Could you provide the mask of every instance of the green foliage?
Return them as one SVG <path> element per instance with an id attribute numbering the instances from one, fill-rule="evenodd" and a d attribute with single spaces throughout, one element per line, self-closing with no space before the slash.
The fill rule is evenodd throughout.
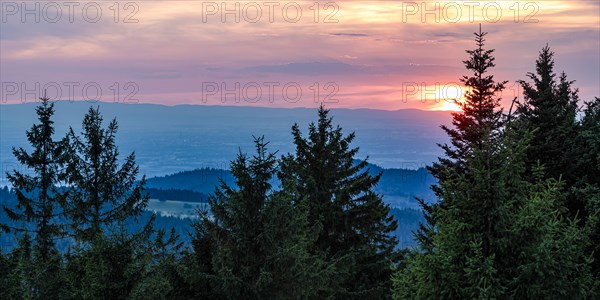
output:
<path id="1" fill-rule="evenodd" d="M 588 241 L 587 236 L 588 232 L 580 230 L 577 219 L 565 219 L 563 215 L 565 210 L 563 203 L 565 194 L 562 190 L 563 183 L 552 179 L 542 180 L 543 173 L 538 170 L 537 183 L 530 186 L 530 194 L 527 200 L 514 217 L 514 226 L 510 229 L 516 241 L 528 241 L 521 245 L 519 254 L 513 262 L 515 266 L 513 281 L 509 283 L 514 298 L 549 299 L 563 299 L 567 297 L 582 298 L 590 297 L 590 288 L 593 284 L 590 269 L 591 258 L 586 252 Z"/>
<path id="2" fill-rule="evenodd" d="M 538 163 L 543 164 L 549 177 L 564 180 L 566 195 L 565 204 L 568 210 L 563 212 L 571 218 L 582 219 L 578 224 L 580 228 L 587 228 L 592 242 L 588 252 L 594 254 L 593 271 L 596 278 L 600 278 L 600 248 L 596 245 L 600 244 L 600 227 L 597 216 L 600 212 L 597 205 L 600 192 L 600 170 L 599 166 L 600 136 L 599 99 L 587 102 L 581 119 L 577 121 L 578 104 L 579 98 L 577 89 L 572 87 L 574 82 L 568 80 L 564 72 L 557 77 L 554 71 L 554 54 L 547 45 L 542 50 L 536 63 L 536 74 L 528 73 L 532 83 L 521 81 L 524 90 L 525 102 L 519 104 L 517 111 L 516 125 L 521 132 L 533 132 L 533 137 L 525 161 L 531 169 Z"/>
<path id="3" fill-rule="evenodd" d="M 107 298 L 116 299 L 122 299 L 127 297 L 131 292 L 136 281 L 135 277 L 140 275 L 133 260 L 133 248 L 129 241 L 122 236 L 104 237 L 106 236 L 97 236 L 93 241 L 89 249 L 81 248 L 76 248 L 73 253 L 67 254 L 68 263 L 67 268 L 69 275 L 69 287 L 72 292 L 71 299 L 103 299 Z"/>
<path id="4" fill-rule="evenodd" d="M 21 227 L 13 228 L 3 224 L 3 229 L 18 232 L 34 232 L 36 253 L 44 260 L 48 259 L 54 250 L 54 239 L 63 235 L 63 229 L 56 217 L 59 213 L 60 204 L 65 202 L 66 195 L 56 188 L 63 176 L 61 172 L 64 141 L 57 141 L 53 140 L 54 130 L 54 123 L 52 119 L 54 112 L 53 104 L 49 102 L 47 98 L 42 98 L 40 106 L 36 108 L 39 124 L 34 124 L 30 130 L 26 132 L 27 139 L 31 146 L 33 152 L 29 153 L 23 148 L 13 149 L 13 154 L 19 163 L 31 170 L 29 175 L 16 170 L 6 175 L 17 196 L 18 203 L 16 207 L 10 207 L 4 206 L 4 210 L 11 220 L 24 223 Z M 34 223 L 36 229 L 30 230 L 25 223 Z"/>
<path id="5" fill-rule="evenodd" d="M 341 126 L 333 127 L 332 118 L 328 116 L 329 111 L 322 106 L 319 110 L 318 122 L 310 124 L 308 137 L 303 137 L 298 125 L 294 125 L 292 129 L 296 153 L 284 156 L 281 162 L 280 180 L 285 184 L 294 186 L 300 203 L 307 207 L 309 224 L 319 224 L 321 229 L 315 242 L 311 247 L 312 253 L 323 254 L 332 261 L 339 260 L 345 263 L 337 263 L 337 285 L 336 298 L 389 298 L 391 267 L 397 261 L 398 255 L 394 250 L 397 240 L 390 235 L 396 228 L 396 222 L 389 214 L 390 209 L 373 190 L 382 175 L 373 176 L 368 172 L 366 160 L 355 162 L 355 156 L 358 152 L 358 148 L 350 148 L 355 137 L 354 132 L 344 136 Z"/>
<path id="6" fill-rule="evenodd" d="M 577 124 L 576 117 L 578 109 L 578 90 L 572 87 L 573 81 L 569 81 L 565 73 L 561 73 L 558 79 L 554 71 L 554 54 L 548 46 L 542 49 L 536 62 L 536 73 L 527 73 L 531 82 L 520 81 L 523 90 L 524 102 L 518 102 L 515 119 L 515 128 L 523 134 L 532 132 L 532 138 L 525 161 L 529 169 L 533 169 L 538 162 L 544 165 L 547 175 L 556 179 L 562 179 L 569 187 L 579 181 L 574 162 L 578 160 L 577 148 L 572 147 L 577 143 Z M 584 204 L 581 198 L 570 196 L 566 204 L 572 217 L 576 215 L 585 217 Z"/>
<path id="7" fill-rule="evenodd" d="M 593 254 L 594 260 L 592 266 L 592 271 L 596 280 L 596 295 L 600 295 L 600 98 L 596 97 L 593 101 L 587 102 L 584 111 L 583 117 L 579 123 L 578 141 L 576 145 L 577 153 L 577 158 L 573 163 L 578 172 L 577 175 L 578 181 L 572 189 L 572 196 L 582 200 L 585 204 L 585 208 L 584 212 L 586 218 L 583 224 L 590 229 L 590 245 L 589 252 Z"/>
<path id="8" fill-rule="evenodd" d="M 585 298 L 592 296 L 593 280 L 588 249 L 588 230 L 578 227 L 579 218 L 565 216 L 565 197 L 570 194 L 563 189 L 564 182 L 545 178 L 544 167 L 528 165 L 529 145 L 535 138 L 535 132 L 514 130 L 523 124 L 521 120 L 508 124 L 509 118 L 503 118 L 498 108 L 500 100 L 494 95 L 503 89 L 503 84 L 494 84 L 492 76 L 482 76 L 493 64 L 492 50 L 483 50 L 483 38 L 485 33 L 476 33 L 477 50 L 467 52 L 472 56 L 464 64 L 474 75 L 463 79 L 474 90 L 466 94 L 466 101 L 462 105 L 463 111 L 454 114 L 454 129 L 444 128 L 451 138 L 452 146 L 442 146 L 447 155 L 429 169 L 440 183 L 434 188 L 440 202 L 431 206 L 424 206 L 427 224 L 422 226 L 417 236 L 421 248 L 411 253 L 394 278 L 394 298 L 399 299 L 415 298 L 420 299 L 562 299 L 566 297 Z M 548 68 L 540 66 L 541 73 L 548 73 Z M 562 91 L 569 90 L 562 84 Z"/>
<path id="9" fill-rule="evenodd" d="M 163 295 L 168 293 L 170 286 L 168 281 L 160 280 L 153 274 L 154 263 L 162 260 L 153 257 L 155 250 L 151 237 L 154 232 L 152 227 L 153 217 L 139 232 L 131 233 L 125 229 L 124 222 L 133 222 L 135 217 L 139 216 L 147 205 L 148 197 L 144 192 L 145 177 L 137 181 L 138 170 L 133 153 L 126 157 L 124 163 L 118 164 L 119 152 L 114 140 L 118 127 L 115 119 L 105 128 L 101 127 L 103 119 L 98 109 L 90 108 L 82 123 L 82 134 L 78 136 L 71 127 L 67 135 L 68 146 L 64 156 L 66 161 L 66 180 L 70 186 L 68 199 L 65 203 L 64 208 L 76 243 L 67 256 L 67 263 L 70 297 L 75 299 L 134 298 L 150 298 L 154 295 Z M 157 242 L 162 245 L 164 233 L 158 231 Z"/>
<path id="10" fill-rule="evenodd" d="M 145 177 L 138 181 L 137 177 L 139 169 L 135 162 L 135 156 L 132 152 L 119 167 L 118 160 L 119 151 L 115 143 L 115 137 L 118 127 L 116 120 L 112 120 L 106 129 L 101 127 L 103 119 L 98 109 L 90 108 L 83 120 L 82 125 L 83 131 L 81 136 L 77 136 L 72 128 L 67 135 L 69 146 L 66 156 L 67 164 L 66 172 L 67 181 L 71 187 L 68 201 L 64 207 L 71 221 L 71 226 L 77 239 L 85 241 L 92 241 L 112 224 L 132 217 L 139 216 L 147 205 L 148 197 L 143 191 Z"/>
<path id="11" fill-rule="evenodd" d="M 199 269 L 205 271 L 205 276 L 200 278 L 202 283 L 215 290 L 212 298 L 219 294 L 231 299 L 256 299 L 267 298 L 271 299 L 312 298 L 321 293 L 326 292 L 327 284 L 331 275 L 328 266 L 320 257 L 309 253 L 309 247 L 314 240 L 313 228 L 308 226 L 306 210 L 297 202 L 296 193 L 291 185 L 280 191 L 273 191 L 269 182 L 275 173 L 276 161 L 275 154 L 267 152 L 266 145 L 262 138 L 255 139 L 257 154 L 250 159 L 243 153 L 231 164 L 231 171 L 234 176 L 236 189 L 222 182 L 210 199 L 210 203 L 212 215 L 203 214 L 200 222 L 196 226 L 195 240 L 197 260 L 200 264 Z M 199 254 L 211 257 L 209 262 Z"/>
<path id="12" fill-rule="evenodd" d="M 131 234 L 124 230 L 124 226 L 120 225 L 113 229 L 111 235 L 97 235 L 90 245 L 78 244 L 66 254 L 66 265 L 68 286 L 64 289 L 69 292 L 66 297 L 73 299 L 165 299 L 172 290 L 170 279 L 163 274 L 175 260 L 175 256 L 179 249 L 175 237 L 172 233 L 166 240 L 164 232 L 160 231 L 152 238 L 150 227 L 135 234 Z"/>
<path id="13" fill-rule="evenodd" d="M 164 241 L 164 232 L 155 232 L 152 227 L 153 217 L 141 231 L 133 234 L 125 230 L 124 222 L 140 214 L 147 203 L 147 196 L 143 194 L 144 179 L 137 181 L 138 168 L 132 154 L 126 158 L 125 163 L 120 166 L 117 161 L 118 151 L 115 143 L 116 121 L 111 122 L 107 129 L 102 129 L 102 118 L 98 110 L 91 109 L 83 120 L 83 137 L 77 137 L 72 129 L 64 140 L 53 141 L 53 105 L 47 99 L 43 99 L 36 111 L 41 124 L 35 124 L 27 134 L 33 152 L 28 154 L 23 148 L 13 150 L 17 159 L 33 172 L 26 174 L 16 171 L 8 175 L 17 199 L 16 207 L 3 207 L 13 223 L 2 225 L 3 229 L 14 232 L 20 243 L 6 258 L 3 253 L 0 262 L 2 269 L 0 283 L 2 287 L 2 299 L 24 298 L 49 299 L 83 299 L 164 298 L 170 291 L 171 283 L 157 274 L 164 264 L 174 259 L 170 256 L 178 252 L 173 234 Z M 68 234 L 72 235 L 69 241 L 76 242 L 67 254 L 59 253 L 54 242 Z"/>
<path id="14" fill-rule="evenodd" d="M 31 172 L 24 173 L 16 170 L 6 175 L 17 197 L 17 207 L 2 206 L 7 215 L 17 226 L 3 224 L 2 229 L 12 232 L 21 239 L 20 246 L 16 251 L 21 251 L 23 255 L 17 255 L 14 259 L 15 271 L 20 281 L 24 282 L 22 289 L 24 294 L 34 293 L 34 297 L 47 298 L 55 298 L 59 297 L 61 282 L 61 258 L 55 247 L 55 240 L 64 236 L 64 227 L 58 218 L 61 214 L 60 207 L 66 200 L 67 194 L 58 188 L 64 175 L 62 171 L 65 141 L 54 141 L 54 123 L 52 119 L 54 112 L 53 104 L 46 98 L 41 98 L 41 103 L 36 109 L 39 123 L 34 125 L 26 134 L 32 150 L 29 154 L 24 148 L 13 149 L 13 153 L 18 162 L 28 168 Z M 34 240 L 29 240 L 32 235 Z"/>

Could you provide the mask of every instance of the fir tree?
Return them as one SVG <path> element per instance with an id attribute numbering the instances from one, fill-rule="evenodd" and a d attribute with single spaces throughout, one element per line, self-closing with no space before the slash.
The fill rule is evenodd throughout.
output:
<path id="1" fill-rule="evenodd" d="M 19 243 L 10 254 L 1 254 L 2 260 L 0 271 L 0 299 L 34 298 L 32 293 L 34 289 L 34 284 L 33 280 L 35 271 L 31 253 L 31 240 L 29 234 L 25 233 L 19 241 Z"/>
<path id="2" fill-rule="evenodd" d="M 565 219 L 561 215 L 564 192 L 560 189 L 561 183 L 543 179 L 543 175 L 537 176 L 533 184 L 525 180 L 527 167 L 525 160 L 532 134 L 521 135 L 514 131 L 514 124 L 505 127 L 496 93 L 502 90 L 504 83 L 494 83 L 492 76 L 484 76 L 488 68 L 493 67 L 492 50 L 483 50 L 485 32 L 476 33 L 477 50 L 467 52 L 472 56 L 464 65 L 475 74 L 463 80 L 472 90 L 466 93 L 466 101 L 461 106 L 463 111 L 454 114 L 453 129 L 444 128 L 451 138 L 452 146 L 442 146 L 447 155 L 430 169 L 440 182 L 435 188 L 439 203 L 432 208 L 427 206 L 431 223 L 418 236 L 424 251 L 414 251 L 394 279 L 395 298 L 441 299 L 546 298 L 564 288 L 575 298 L 588 298 L 592 280 L 589 271 L 589 261 L 584 253 L 586 233 L 576 226 L 577 219 Z M 544 174 L 537 167 L 532 174 Z"/>
<path id="3" fill-rule="evenodd" d="M 519 105 L 517 112 L 516 124 L 522 132 L 533 132 L 533 137 L 526 161 L 528 166 L 534 166 L 538 163 L 543 164 L 548 176 L 556 179 L 560 179 L 564 182 L 567 195 L 564 200 L 568 210 L 564 213 L 571 218 L 580 218 L 579 227 L 597 228 L 590 233 L 594 245 L 600 244 L 598 218 L 600 214 L 597 195 L 600 194 L 600 185 L 597 158 L 599 148 L 597 143 L 598 129 L 597 105 L 594 101 L 587 103 L 583 116 L 579 122 L 577 118 L 579 98 L 577 89 L 573 87 L 573 81 L 569 81 L 563 71 L 558 77 L 554 72 L 554 54 L 547 45 L 542 50 L 536 63 L 536 72 L 527 74 L 531 82 L 520 81 L 524 91 L 524 102 Z M 596 277 L 600 276 L 599 250 L 595 246 L 588 250 L 595 256 L 594 271 Z"/>
<path id="4" fill-rule="evenodd" d="M 271 299 L 312 298 L 324 291 L 330 275 L 326 264 L 316 255 L 309 254 L 308 249 L 312 240 L 304 209 L 295 202 L 294 193 L 287 189 L 280 191 L 274 191 L 270 183 L 276 169 L 276 154 L 267 152 L 266 144 L 261 137 L 255 140 L 257 153 L 251 159 L 242 153 L 231 164 L 231 171 L 235 178 L 236 189 L 222 182 L 210 199 L 211 215 L 204 214 L 199 224 L 194 239 L 198 241 L 205 241 L 212 245 L 209 252 L 197 253 L 212 255 L 211 262 L 200 260 L 206 270 L 214 273 L 205 275 L 214 277 L 219 289 L 215 291 L 231 299 L 256 299 L 267 298 Z"/>
<path id="5" fill-rule="evenodd" d="M 14 156 L 22 166 L 30 170 L 30 172 L 24 172 L 16 170 L 6 175 L 17 197 L 17 207 L 10 207 L 4 206 L 5 211 L 11 220 L 25 223 L 33 223 L 33 230 L 25 224 L 18 228 L 6 226 L 3 228 L 17 232 L 32 232 L 34 237 L 36 252 L 42 260 L 48 259 L 52 253 L 56 251 L 54 241 L 64 234 L 63 226 L 59 222 L 57 218 L 60 214 L 60 205 L 64 202 L 67 195 L 57 187 L 64 176 L 63 169 L 64 141 L 55 141 L 53 137 L 54 133 L 54 122 L 52 118 L 54 111 L 54 104 L 50 103 L 48 98 L 41 98 L 41 103 L 36 109 L 39 123 L 32 126 L 30 130 L 26 132 L 27 139 L 31 146 L 33 152 L 29 153 L 23 148 L 13 149 Z"/>
<path id="6" fill-rule="evenodd" d="M 507 81 L 496 82 L 493 75 L 488 74 L 489 69 L 495 67 L 495 59 L 492 55 L 494 50 L 484 48 L 486 32 L 482 32 L 480 27 L 479 33 L 475 33 L 476 49 L 466 51 L 469 55 L 469 59 L 463 62 L 467 70 L 472 72 L 472 76 L 463 76 L 460 80 L 467 89 L 464 102 L 455 101 L 462 110 L 452 113 L 453 118 L 452 122 L 453 128 L 443 125 L 442 129 L 450 136 L 451 144 L 438 145 L 443 149 L 445 157 L 440 157 L 439 161 L 426 168 L 434 177 L 441 181 L 462 175 L 471 176 L 466 168 L 466 160 L 472 156 L 474 151 L 482 150 L 495 140 L 497 141 L 503 124 L 502 112 L 498 109 L 500 105 L 500 99 L 495 97 L 504 90 Z M 429 225 L 421 226 L 417 233 L 418 240 L 429 240 L 436 220 L 435 211 L 441 205 L 449 205 L 448 201 L 443 201 L 430 205 L 423 202 L 421 204 L 425 211 Z M 443 192 L 438 185 L 433 185 L 432 189 L 438 198 L 442 197 Z M 485 248 L 490 247 L 487 239 L 484 243 Z M 431 245 L 422 244 L 427 250 Z"/>
<path id="7" fill-rule="evenodd" d="M 77 243 L 70 248 L 70 252 L 66 257 L 69 274 L 71 298 L 102 298 L 139 297 L 144 293 L 146 298 L 163 297 L 170 291 L 170 283 L 165 279 L 158 279 L 155 274 L 159 264 L 167 260 L 165 249 L 178 243 L 173 232 L 167 240 L 163 242 L 164 230 L 155 231 L 153 227 L 154 215 L 141 228 L 132 229 L 132 225 L 142 213 L 148 202 L 148 195 L 144 192 L 145 176 L 137 180 L 139 170 L 133 153 L 126 157 L 123 163 L 119 164 L 119 152 L 115 140 L 118 127 L 115 118 L 103 129 L 103 118 L 98 109 L 90 108 L 82 123 L 82 133 L 78 136 L 72 128 L 68 131 L 68 150 L 65 156 L 67 165 L 66 178 L 71 187 L 69 197 L 64 207 Z M 159 252 L 165 255 L 160 257 Z"/>
<path id="8" fill-rule="evenodd" d="M 460 80 L 467 89 L 464 102 L 455 101 L 461 110 L 453 113 L 452 128 L 443 125 L 442 129 L 447 133 L 451 140 L 451 145 L 439 145 L 444 151 L 445 157 L 441 158 L 428 169 L 437 179 L 443 180 L 448 172 L 458 175 L 466 174 L 465 163 L 467 158 L 471 156 L 473 151 L 484 148 L 491 139 L 498 139 L 500 130 L 502 126 L 502 111 L 498 109 L 500 105 L 500 99 L 496 96 L 503 91 L 507 81 L 496 82 L 493 75 L 487 74 L 490 68 L 495 67 L 495 59 L 492 55 L 495 49 L 484 49 L 486 32 L 482 32 L 480 27 L 480 32 L 475 34 L 477 49 L 465 51 L 470 55 L 469 60 L 463 61 L 467 70 L 474 73 L 470 76 L 463 76 Z M 439 189 L 434 186 L 434 192 L 439 193 Z"/>
<path id="9" fill-rule="evenodd" d="M 489 147 L 497 147 L 503 122 L 500 108 L 500 100 L 497 96 L 505 87 L 506 82 L 496 82 L 493 75 L 488 74 L 490 68 L 495 67 L 495 59 L 492 55 L 494 50 L 484 48 L 486 32 L 482 32 L 480 27 L 479 33 L 475 33 L 476 49 L 466 51 L 469 55 L 469 59 L 463 62 L 467 70 L 472 72 L 472 76 L 462 76 L 461 81 L 467 89 L 464 102 L 455 102 L 462 109 L 458 112 L 453 112 L 452 128 L 443 125 L 442 129 L 450 136 L 451 144 L 438 145 L 444 150 L 445 156 L 428 168 L 432 175 L 442 182 L 446 180 L 453 180 L 461 176 L 472 178 L 474 174 L 469 171 L 466 165 L 468 160 L 476 153 L 488 155 L 496 150 Z M 432 233 L 431 228 L 435 225 L 436 219 L 435 211 L 441 206 L 452 206 L 452 198 L 430 206 L 422 204 L 430 222 L 435 222 L 428 225 L 430 229 L 428 230 L 422 226 L 418 232 L 419 239 L 424 240 Z M 483 216 L 481 225 L 488 230 L 482 242 L 485 255 L 489 254 L 489 247 L 491 235 L 491 220 Z M 434 185 L 432 188 L 438 198 L 443 198 L 444 192 L 440 185 Z M 482 210 L 486 211 L 496 204 L 487 200 Z M 480 160 L 485 163 L 493 163 L 489 158 Z M 486 165 L 487 170 L 492 170 L 491 165 Z M 490 189 L 489 193 L 493 193 Z M 427 248 L 431 248 L 430 244 Z"/>
<path id="10" fill-rule="evenodd" d="M 109 124 L 107 128 L 102 128 L 103 119 L 98 109 L 90 108 L 82 121 L 82 136 L 77 136 L 71 127 L 68 135 L 69 145 L 67 171 L 67 179 L 72 188 L 65 210 L 68 214 L 77 240 L 87 242 L 92 241 L 111 225 L 129 218 L 139 216 L 146 206 L 148 201 L 148 196 L 144 193 L 145 177 L 137 181 L 139 169 L 135 162 L 135 154 L 131 153 L 120 166 L 118 160 L 119 152 L 115 142 L 115 135 L 119 126 L 114 118 Z"/>
<path id="11" fill-rule="evenodd" d="M 29 170 L 29 173 L 16 170 L 6 175 L 17 197 L 17 203 L 15 207 L 3 206 L 4 210 L 9 218 L 15 223 L 22 225 L 4 224 L 2 229 L 12 231 L 21 238 L 20 252 L 29 254 L 16 256 L 18 266 L 18 280 L 24 284 L 23 295 L 30 295 L 37 298 L 59 298 L 63 279 L 61 258 L 56 248 L 55 240 L 64 237 L 65 230 L 60 207 L 65 201 L 67 194 L 60 186 L 64 177 L 63 168 L 64 140 L 54 141 L 54 122 L 52 118 L 54 114 L 54 105 L 50 103 L 48 98 L 41 98 L 41 102 L 36 109 L 39 123 L 32 126 L 30 130 L 26 132 L 27 138 L 32 150 L 29 154 L 24 148 L 13 149 L 13 153 L 20 164 Z"/>
<path id="12" fill-rule="evenodd" d="M 355 157 L 359 149 L 350 147 L 355 137 L 354 133 L 344 135 L 340 126 L 334 128 L 328 110 L 321 106 L 318 112 L 318 122 L 310 124 L 308 137 L 304 138 L 297 124 L 293 126 L 292 133 L 296 150 L 295 154 L 284 156 L 279 177 L 282 182 L 287 183 L 291 182 L 296 187 L 300 203 L 308 206 L 308 216 L 310 224 L 319 224 L 322 228 L 312 248 L 313 253 L 322 253 L 332 261 L 338 261 L 338 289 L 336 298 L 385 298 L 389 296 L 391 265 L 397 262 L 398 256 L 394 249 L 397 243 L 395 238 L 390 234 L 397 228 L 396 221 L 389 214 L 389 208 L 373 190 L 381 175 L 371 176 L 367 168 L 367 160 L 356 162 Z"/>
<path id="13" fill-rule="evenodd" d="M 519 241 L 526 241 L 518 245 L 519 253 L 512 261 L 514 268 L 507 279 L 511 298 L 520 299 L 561 299 L 572 297 L 577 299 L 594 298 L 592 292 L 593 281 L 591 271 L 591 257 L 586 252 L 590 245 L 588 237 L 589 233 L 587 229 L 582 230 L 577 223 L 581 221 L 577 219 L 567 219 L 563 217 L 565 213 L 564 198 L 566 194 L 563 190 L 564 182 L 550 178 L 544 180 L 545 175 L 542 167 L 536 167 L 533 172 L 536 182 L 529 187 L 530 192 L 526 200 L 514 216 L 511 231 L 513 244 Z"/>
<path id="14" fill-rule="evenodd" d="M 564 71 L 558 78 L 554 72 L 554 54 L 548 46 L 542 49 L 536 62 L 536 73 L 527 73 L 532 83 L 520 81 L 523 88 L 524 102 L 518 104 L 516 119 L 517 125 L 521 132 L 530 132 L 534 135 L 526 157 L 526 164 L 532 169 L 539 162 L 545 166 L 546 173 L 551 177 L 564 180 L 569 187 L 577 182 L 577 171 L 573 163 L 577 158 L 576 149 L 572 147 L 576 144 L 577 132 L 576 116 L 578 109 L 578 90 L 572 87 L 573 81 L 569 81 Z M 568 204 L 572 216 L 578 215 L 583 217 L 584 211 L 584 204 L 578 199 L 570 197 Z"/>

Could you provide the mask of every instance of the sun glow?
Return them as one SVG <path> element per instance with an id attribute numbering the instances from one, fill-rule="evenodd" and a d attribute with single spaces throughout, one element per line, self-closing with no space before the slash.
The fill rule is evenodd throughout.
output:
<path id="1" fill-rule="evenodd" d="M 428 110 L 450 111 L 461 111 L 461 109 L 459 105 L 451 99 L 446 99 L 441 101 L 435 105 L 429 108 L 431 109 Z M 460 102 L 460 98 L 456 100 Z"/>
<path id="2" fill-rule="evenodd" d="M 431 110 L 452 111 L 460 111 L 461 109 L 458 103 L 465 101 L 464 94 L 465 96 L 466 87 L 455 84 L 448 84 L 442 86 L 428 87 L 427 90 L 433 91 L 430 93 L 426 93 L 424 100 L 428 102 L 433 101 L 434 103 L 427 109 Z"/>

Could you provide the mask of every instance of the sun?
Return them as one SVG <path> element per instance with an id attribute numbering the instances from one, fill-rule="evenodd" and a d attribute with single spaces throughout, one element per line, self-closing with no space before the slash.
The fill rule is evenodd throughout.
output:
<path id="1" fill-rule="evenodd" d="M 451 111 L 462 111 L 461 107 L 455 102 L 461 102 L 465 101 L 464 95 L 465 87 L 459 86 L 455 84 L 440 86 L 436 87 L 435 98 L 435 103 L 428 110 Z"/>
<path id="2" fill-rule="evenodd" d="M 450 99 L 444 99 L 446 100 L 441 100 L 440 102 L 433 106 L 428 109 L 430 110 L 449 111 L 461 111 L 461 110 L 460 106 Z M 460 99 L 457 100 L 460 101 Z"/>

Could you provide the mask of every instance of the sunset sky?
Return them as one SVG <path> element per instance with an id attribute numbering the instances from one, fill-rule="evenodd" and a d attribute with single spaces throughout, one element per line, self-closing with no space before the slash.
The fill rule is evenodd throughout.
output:
<path id="1" fill-rule="evenodd" d="M 488 33 L 486 46 L 496 49 L 495 79 L 510 81 L 503 102 L 506 106 L 518 92 L 515 82 L 535 70 L 535 60 L 540 49 L 548 43 L 555 52 L 556 72 L 564 70 L 579 89 L 583 101 L 600 95 L 600 1 L 431 1 L 421 2 L 385 1 L 262 1 L 118 1 L 108 1 L 86 6 L 86 1 L 70 8 L 62 2 L 37 1 L 13 2 L 2 0 L 0 27 L 0 80 L 2 84 L 2 104 L 34 100 L 36 95 L 22 90 L 46 86 L 49 98 L 56 97 L 58 86 L 62 99 L 67 99 L 71 90 L 75 100 L 82 100 L 83 87 L 87 85 L 88 99 L 94 99 L 98 88 L 102 91 L 101 101 L 125 101 L 173 105 L 182 104 L 231 105 L 287 107 L 313 107 L 323 100 L 332 107 L 367 108 L 391 110 L 408 108 L 429 109 L 453 109 L 443 98 L 459 96 L 459 78 L 467 73 L 461 61 L 468 57 L 464 50 L 474 48 L 473 33 L 481 25 Z M 256 97 L 259 87 L 263 97 Z M 25 9 L 35 12 L 23 15 Z M 298 89 L 303 95 L 296 99 Z"/>

